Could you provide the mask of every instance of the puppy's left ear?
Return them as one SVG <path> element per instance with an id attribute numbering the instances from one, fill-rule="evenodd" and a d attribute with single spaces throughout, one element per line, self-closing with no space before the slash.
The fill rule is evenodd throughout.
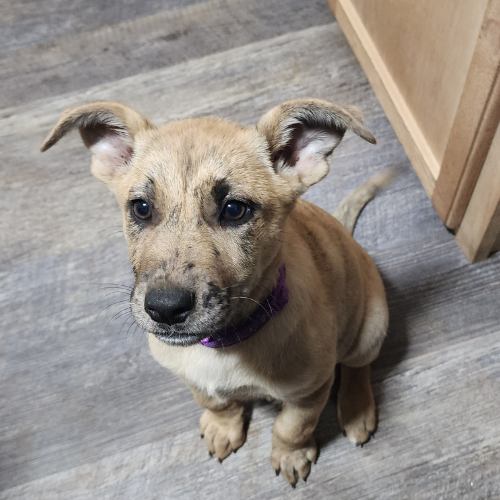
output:
<path id="1" fill-rule="evenodd" d="M 376 140 L 369 130 L 364 126 L 360 110 L 353 106 L 342 106 L 315 99 L 297 99 L 288 101 L 272 109 L 263 116 L 257 126 L 257 131 L 266 138 L 271 152 L 271 160 L 276 172 L 289 180 L 299 194 L 305 192 L 309 187 L 322 179 L 329 172 L 329 159 L 335 148 L 341 141 L 347 129 L 351 130 L 359 136 L 374 145 Z"/>

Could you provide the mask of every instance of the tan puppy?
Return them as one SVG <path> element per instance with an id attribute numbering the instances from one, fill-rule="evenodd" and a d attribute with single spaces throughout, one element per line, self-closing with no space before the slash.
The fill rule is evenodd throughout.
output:
<path id="1" fill-rule="evenodd" d="M 312 99 L 290 100 L 266 113 L 256 127 L 246 127 L 217 118 L 201 118 L 170 123 L 160 129 L 130 108 L 114 102 L 96 102 L 65 111 L 41 149 L 45 151 L 76 126 L 92 155 L 92 172 L 116 194 L 123 211 L 123 221 L 135 282 L 130 304 L 136 321 L 148 333 L 153 356 L 187 383 L 197 401 L 205 410 L 199 423 L 209 452 L 222 460 L 245 443 L 243 401 L 266 397 L 284 402 L 274 424 L 271 464 L 294 487 L 299 476 L 306 480 L 318 452 L 312 435 L 333 385 L 335 365 L 341 362 L 341 382 L 338 399 L 338 419 L 348 438 L 357 443 L 366 443 L 376 426 L 376 409 L 370 383 L 370 364 L 378 354 L 387 329 L 388 314 L 383 284 L 372 260 L 335 218 L 313 205 L 297 198 L 328 173 L 330 156 L 348 128 L 367 141 L 375 143 L 374 137 L 364 126 L 358 109 Z M 361 188 L 340 207 L 339 213 L 351 227 L 361 207 L 387 179 L 380 177 Z"/>

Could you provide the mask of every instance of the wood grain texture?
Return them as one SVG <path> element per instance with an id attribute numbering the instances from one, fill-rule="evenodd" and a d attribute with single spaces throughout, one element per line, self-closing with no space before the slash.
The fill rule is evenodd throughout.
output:
<path id="1" fill-rule="evenodd" d="M 375 2 L 368 0 L 340 0 L 342 4 L 350 3 L 359 16 L 395 83 L 437 161 L 441 165 L 448 139 L 466 80 L 483 19 L 488 0 L 461 1 L 443 0 L 436 2 L 415 2 L 411 0 L 386 0 Z"/>
<path id="2" fill-rule="evenodd" d="M 93 30 L 103 26 L 111 25 L 137 18 L 158 13 L 175 8 L 184 7 L 197 2 L 197 0 L 143 0 L 139 2 L 135 0 L 123 0 L 118 3 L 100 0 L 89 2 L 78 0 L 44 0 L 43 4 L 35 0 L 21 0 L 14 2 L 0 2 L 0 53 L 15 50 L 32 45 L 49 42 L 66 36 Z"/>
<path id="3" fill-rule="evenodd" d="M 490 252 L 494 251 L 495 242 L 500 233 L 500 126 L 495 135 L 477 182 L 475 189 L 457 234 L 457 241 L 469 260 L 473 262 L 487 258 Z"/>
<path id="4" fill-rule="evenodd" d="M 493 0 L 457 3 L 450 0 L 437 3 L 420 3 L 392 0 L 374 3 L 367 0 L 328 0 L 331 6 L 397 133 L 421 181 L 442 220 L 448 228 L 456 231 L 459 227 L 475 187 L 500 119 L 500 2 Z M 483 245 L 492 248 L 491 235 Z M 496 219 L 486 222 L 496 228 Z M 478 241 L 472 244 L 478 248 L 482 243 Z M 464 250 L 470 252 L 471 241 Z M 476 255 L 485 255 L 484 251 Z"/>
<path id="5" fill-rule="evenodd" d="M 449 228 L 457 229 L 461 222 L 487 155 L 500 119 L 500 3 L 496 0 L 489 0 L 482 24 L 458 107 L 448 139 L 440 173 L 433 196 L 433 202 L 440 216 Z"/>
<path id="6" fill-rule="evenodd" d="M 201 499 L 282 499 L 402 499 L 464 498 L 478 500 L 499 498 L 500 431 L 498 390 L 500 355 L 498 316 L 500 256 L 469 266 L 451 235 L 444 229 L 337 24 L 320 20 L 316 26 L 298 24 L 278 37 L 261 32 L 262 40 L 233 43 L 226 37 L 230 51 L 217 48 L 200 58 L 171 54 L 171 64 L 117 80 L 98 79 L 100 84 L 88 87 L 74 79 L 71 91 L 4 108 L 0 113 L 2 203 L 5 208 L 0 225 L 0 498 L 5 499 Z M 380 413 L 379 430 L 371 443 L 358 449 L 341 436 L 335 417 L 334 393 L 322 416 L 316 433 L 322 452 L 308 482 L 299 484 L 294 492 L 274 475 L 269 464 L 272 422 L 278 410 L 276 405 L 256 403 L 246 445 L 221 465 L 210 459 L 198 434 L 197 420 L 201 413 L 186 387 L 152 360 L 143 333 L 137 330 L 126 316 L 126 295 L 114 285 L 130 285 L 132 281 L 117 203 L 105 187 L 89 175 L 90 158 L 75 132 L 43 156 L 37 149 L 63 108 L 96 99 L 114 99 L 130 104 L 159 124 L 186 117 L 212 114 L 250 124 L 278 102 L 298 96 L 310 96 L 359 105 L 378 141 L 376 148 L 349 134 L 335 153 L 330 174 L 305 196 L 327 210 L 370 176 L 391 166 L 399 166 L 402 175 L 363 210 L 354 235 L 373 256 L 386 283 L 391 313 L 390 332 L 373 370 L 374 390 Z M 220 28 L 227 4 L 211 2 L 215 9 L 205 29 Z M 39 33 L 52 30 L 48 18 L 41 15 Z M 66 78 L 63 65 L 54 65 L 52 77 Z M 272 18 L 283 7 L 273 2 L 268 15 Z M 26 76 L 26 88 L 32 88 L 36 75 Z M 103 52 L 92 52 L 98 66 Z M 195 7 L 186 7 L 185 16 L 194 15 Z M 147 43 L 142 57 L 149 57 Z M 183 44 L 172 48 L 184 52 Z"/>
<path id="7" fill-rule="evenodd" d="M 500 233 L 499 233 L 492 247 L 492 252 L 496 252 L 500 250 Z"/>
<path id="8" fill-rule="evenodd" d="M 432 197 L 436 179 L 439 173 L 439 164 L 412 112 L 371 36 L 365 27 L 356 9 L 350 0 L 329 0 L 330 5 L 346 36 L 378 97 L 400 140 L 428 195 Z"/>

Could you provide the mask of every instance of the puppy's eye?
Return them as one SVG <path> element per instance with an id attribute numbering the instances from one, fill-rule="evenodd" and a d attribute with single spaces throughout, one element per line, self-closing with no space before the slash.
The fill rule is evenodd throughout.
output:
<path id="1" fill-rule="evenodd" d="M 222 212 L 222 219 L 228 222 L 235 222 L 242 221 L 250 210 L 250 207 L 246 204 L 242 202 L 234 200 L 229 200 L 225 205 Z"/>
<path id="2" fill-rule="evenodd" d="M 238 220 L 243 218 L 249 208 L 249 206 L 244 203 L 240 201 L 231 200 L 227 202 L 222 211 L 222 216 L 227 220 Z"/>
<path id="3" fill-rule="evenodd" d="M 133 200 L 132 203 L 132 209 L 133 213 L 138 219 L 145 220 L 151 218 L 152 210 L 151 205 L 147 202 L 143 200 Z"/>

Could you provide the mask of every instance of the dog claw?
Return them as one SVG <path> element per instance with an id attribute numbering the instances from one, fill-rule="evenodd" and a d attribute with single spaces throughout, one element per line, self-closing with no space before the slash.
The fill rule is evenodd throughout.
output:
<path id="1" fill-rule="evenodd" d="M 279 476 L 280 472 L 280 471 L 278 468 L 276 471 L 275 469 L 276 476 Z"/>
<path id="2" fill-rule="evenodd" d="M 209 452 L 209 457 L 212 458 L 213 457 L 213 453 L 209 451 L 208 454 Z"/>
<path id="3" fill-rule="evenodd" d="M 200 434 L 200 438 L 203 439 L 204 437 L 204 435 L 202 434 Z"/>
<path id="4" fill-rule="evenodd" d="M 292 488 L 295 489 L 296 487 L 296 483 L 290 483 Z"/>
<path id="5" fill-rule="evenodd" d="M 223 460 L 219 458 L 218 460 L 220 464 L 222 464 Z"/>

